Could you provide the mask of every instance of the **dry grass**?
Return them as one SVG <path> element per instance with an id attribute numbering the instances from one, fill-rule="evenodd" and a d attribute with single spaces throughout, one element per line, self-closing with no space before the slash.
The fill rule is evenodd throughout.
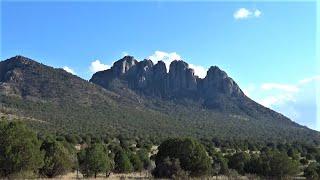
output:
<path id="1" fill-rule="evenodd" d="M 108 179 L 114 180 L 131 179 L 153 179 L 151 174 L 149 172 L 145 171 L 145 172 L 138 173 L 120 174 L 113 174 L 113 173 L 107 178 L 106 178 L 105 174 L 99 174 L 96 179 Z M 78 175 L 78 177 L 76 172 L 71 172 L 73 173 L 69 173 L 63 176 L 58 177 L 55 179 L 94 179 L 96 178 L 83 178 L 83 177 L 80 172 Z"/>

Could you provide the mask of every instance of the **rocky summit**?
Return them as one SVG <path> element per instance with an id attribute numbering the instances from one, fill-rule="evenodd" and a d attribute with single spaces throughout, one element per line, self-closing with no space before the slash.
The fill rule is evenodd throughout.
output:
<path id="1" fill-rule="evenodd" d="M 114 86 L 114 81 L 119 80 L 126 86 L 135 91 L 147 95 L 153 95 L 165 98 L 188 98 L 207 101 L 212 98 L 220 96 L 224 96 L 232 98 L 244 98 L 245 96 L 237 84 L 223 71 L 216 66 L 210 67 L 205 78 L 202 79 L 195 75 L 193 69 L 189 67 L 188 63 L 181 60 L 176 60 L 171 62 L 168 73 L 164 61 L 159 61 L 156 65 L 150 60 L 146 59 L 142 61 L 138 61 L 131 56 L 125 56 L 125 57 L 115 62 L 111 68 L 107 70 L 95 73 L 89 81 L 108 89 Z"/>

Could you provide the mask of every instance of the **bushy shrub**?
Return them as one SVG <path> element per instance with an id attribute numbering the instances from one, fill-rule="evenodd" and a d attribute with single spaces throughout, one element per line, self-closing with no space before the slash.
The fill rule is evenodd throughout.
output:
<path id="1" fill-rule="evenodd" d="M 8 122 L 0 121 L 0 177 L 24 178 L 31 177 L 38 174 L 38 170 L 43 164 L 43 154 L 40 150 L 40 146 L 41 144 L 37 138 L 36 134 L 27 128 L 22 124 L 18 122 Z"/>
<path id="2" fill-rule="evenodd" d="M 171 160 L 178 159 L 182 170 L 190 173 L 190 176 L 201 176 L 205 175 L 209 173 L 211 168 L 211 164 L 210 159 L 203 145 L 196 141 L 192 139 L 188 138 L 176 138 L 174 139 L 169 139 L 161 143 L 158 149 L 159 150 L 155 158 L 156 167 L 163 164 L 165 159 L 168 158 Z"/>

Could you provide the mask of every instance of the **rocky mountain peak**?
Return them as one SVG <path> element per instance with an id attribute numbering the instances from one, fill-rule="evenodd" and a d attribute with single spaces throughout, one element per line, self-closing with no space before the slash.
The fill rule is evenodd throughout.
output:
<path id="1" fill-rule="evenodd" d="M 176 92 L 182 90 L 192 90 L 190 91 L 196 90 L 197 87 L 196 78 L 194 75 L 194 70 L 189 68 L 189 65 L 185 62 L 181 60 L 177 61 L 176 59 L 175 61 L 171 62 L 169 72 L 169 86 L 173 92 Z"/>
<path id="2" fill-rule="evenodd" d="M 139 62 L 131 56 L 126 56 L 116 62 L 115 62 L 112 69 L 95 73 L 90 81 L 106 88 L 108 88 L 110 83 L 116 78 L 121 79 L 123 83 L 126 83 L 128 87 L 134 90 L 138 90 L 140 92 L 155 95 L 159 95 L 162 97 L 173 97 L 177 96 L 182 97 L 200 97 L 204 99 L 212 99 L 218 94 L 222 94 L 227 97 L 231 97 L 244 96 L 238 85 L 227 75 L 227 73 L 215 66 L 213 66 L 208 69 L 206 77 L 203 79 L 197 77 L 194 71 L 185 61 L 177 60 L 172 61 L 169 67 L 169 73 L 167 70 L 165 63 L 161 61 L 154 65 L 152 61 L 148 59 Z"/>
<path id="3" fill-rule="evenodd" d="M 132 56 L 127 56 L 123 57 L 123 58 L 119 60 L 114 63 L 112 68 L 115 75 L 122 75 L 126 73 L 129 69 L 138 63 L 138 61 Z"/>
<path id="4" fill-rule="evenodd" d="M 220 69 L 220 68 L 216 66 L 212 66 L 208 69 L 207 74 L 207 76 L 216 77 L 216 78 L 220 78 L 224 79 L 228 77 L 227 73 Z"/>
<path id="5" fill-rule="evenodd" d="M 205 95 L 209 97 L 216 94 L 212 93 L 213 92 L 223 94 L 230 96 L 243 96 L 243 94 L 241 90 L 238 86 L 233 80 L 233 79 L 228 76 L 227 73 L 220 69 L 216 66 L 211 66 L 207 72 L 207 74 L 203 81 L 203 91 Z"/>
<path id="6" fill-rule="evenodd" d="M 155 76 L 160 77 L 158 78 L 163 77 L 167 74 L 167 71 L 166 64 L 162 61 L 158 61 L 157 64 L 154 65 L 153 69 Z"/>
<path id="7" fill-rule="evenodd" d="M 23 78 L 20 71 L 23 68 L 27 66 L 29 66 L 33 64 L 38 64 L 38 63 L 30 59 L 20 55 L 18 55 L 4 61 L 0 63 L 0 82 L 13 81 L 18 81 Z"/>
<path id="8" fill-rule="evenodd" d="M 19 67 L 17 66 L 21 65 L 19 66 L 24 65 L 36 64 L 37 62 L 26 57 L 19 55 L 12 57 L 4 61 L 5 63 L 10 64 L 12 65 L 10 66 L 15 66 Z"/>

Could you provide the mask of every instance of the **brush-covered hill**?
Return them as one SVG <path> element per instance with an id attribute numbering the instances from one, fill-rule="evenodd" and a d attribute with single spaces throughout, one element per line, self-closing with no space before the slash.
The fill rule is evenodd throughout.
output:
<path id="1" fill-rule="evenodd" d="M 134 137 L 153 137 L 162 138 L 170 136 L 189 136 L 197 138 L 245 139 L 259 141 L 297 141 L 312 142 L 320 140 L 320 134 L 296 123 L 284 116 L 260 105 L 245 96 L 239 87 L 225 72 L 214 66 L 209 69 L 207 75 L 204 79 L 198 78 L 186 62 L 180 61 L 172 62 L 168 73 L 164 63 L 160 61 L 154 65 L 151 60 L 138 61 L 129 55 L 114 63 L 111 69 L 95 73 L 89 82 L 67 72 L 61 69 L 52 68 L 22 56 L 16 56 L 0 62 L 0 116 L 7 116 L 12 119 L 18 117 L 23 119 L 35 129 L 56 132 L 68 132 L 80 134 L 88 133 L 101 134 L 123 134 Z"/>

